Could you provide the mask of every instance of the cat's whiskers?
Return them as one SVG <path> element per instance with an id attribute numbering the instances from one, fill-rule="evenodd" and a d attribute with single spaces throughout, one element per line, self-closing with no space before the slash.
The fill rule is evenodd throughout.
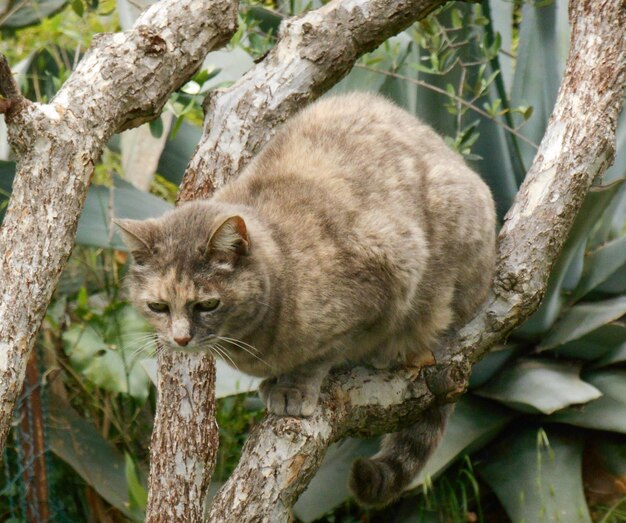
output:
<path id="1" fill-rule="evenodd" d="M 252 352 L 246 346 L 251 347 L 249 348 L 257 352 L 261 352 L 259 350 L 252 346 L 242 341 L 231 338 L 220 336 L 216 337 L 221 341 L 232 344 L 251 355 L 262 363 L 272 369 L 272 366 L 258 355 Z"/>
<path id="2" fill-rule="evenodd" d="M 217 336 L 218 339 L 235 343 L 241 344 L 247 347 L 252 350 L 259 355 L 260 351 L 253 346 L 241 340 L 224 336 Z"/>
<path id="3" fill-rule="evenodd" d="M 233 361 L 232 357 L 228 354 L 227 349 L 218 344 L 213 345 L 209 347 L 213 349 L 221 356 L 221 359 L 228 360 L 233 367 L 237 370 L 239 371 L 239 369 L 235 362 Z"/>
<path id="4" fill-rule="evenodd" d="M 131 363 L 143 353 L 144 354 L 149 356 L 153 356 L 156 352 L 156 345 L 152 339 L 146 341 L 141 345 L 132 351 L 130 358 Z"/>

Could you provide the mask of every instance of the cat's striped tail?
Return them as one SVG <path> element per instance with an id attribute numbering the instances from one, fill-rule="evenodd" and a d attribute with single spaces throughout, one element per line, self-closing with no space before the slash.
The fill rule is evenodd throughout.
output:
<path id="1" fill-rule="evenodd" d="M 453 404 L 434 405 L 426 410 L 415 424 L 403 430 L 384 436 L 380 450 L 373 458 L 356 460 L 352 467 L 349 482 L 349 487 L 359 504 L 370 507 L 378 507 L 386 505 L 397 499 L 423 467 L 441 440 L 449 416 L 453 409 Z"/>

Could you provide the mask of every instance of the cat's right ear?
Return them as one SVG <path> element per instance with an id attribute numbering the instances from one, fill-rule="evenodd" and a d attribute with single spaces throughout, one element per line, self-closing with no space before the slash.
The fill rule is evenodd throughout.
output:
<path id="1" fill-rule="evenodd" d="M 112 221 L 120 228 L 123 241 L 129 249 L 136 263 L 141 264 L 150 256 L 153 254 L 153 247 L 154 225 L 152 220 L 143 220 L 117 219 Z"/>

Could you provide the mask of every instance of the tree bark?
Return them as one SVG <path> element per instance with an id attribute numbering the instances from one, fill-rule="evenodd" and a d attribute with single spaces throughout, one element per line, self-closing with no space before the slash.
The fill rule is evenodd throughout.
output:
<path id="1" fill-rule="evenodd" d="M 208 517 L 208 521 L 275 522 L 289 521 L 291 508 L 316 471 L 330 443 L 348 435 L 366 435 L 392 431 L 411 424 L 434 400 L 452 401 L 464 392 L 472 365 L 536 309 L 545 290 L 550 272 L 592 181 L 603 173 L 613 160 L 616 122 L 622 105 L 626 75 L 626 10 L 624 0 L 573 0 L 570 5 L 571 41 L 566 70 L 552 117 L 534 162 L 500 233 L 497 270 L 490 296 L 473 321 L 461 329 L 453 341 L 447 356 L 435 366 L 423 370 L 420 377 L 356 369 L 332 376 L 324 386 L 321 402 L 311 419 L 267 417 L 250 435 L 236 471 L 216 496 Z M 183 193 L 208 194 L 244 165 L 255 151 L 270 138 L 267 126 L 278 124 L 296 107 L 312 99 L 342 75 L 322 77 L 319 67 L 326 63 L 324 53 L 310 55 L 301 48 L 312 33 L 322 40 L 330 38 L 316 12 L 286 24 L 287 34 L 268 59 L 229 90 L 208 101 L 211 114 L 206 123 L 204 138 L 183 182 Z M 374 12 L 355 2 L 345 2 L 353 14 L 342 19 L 360 20 L 363 13 Z M 303 77 L 299 74 L 302 70 L 316 71 Z M 340 8 L 336 2 L 322 9 Z M 316 49 L 324 45 L 317 40 Z"/>
<path id="2" fill-rule="evenodd" d="M 229 39 L 235 28 L 237 2 L 233 0 L 164 0 L 146 11 L 137 21 L 133 29 L 124 33 L 98 35 L 72 75 L 49 104 L 30 103 L 21 96 L 3 56 L 0 62 L 0 93 L 6 98 L 0 105 L 8 125 L 9 139 L 18 157 L 18 168 L 8 209 L 0 231 L 0 449 L 4 448 L 16 399 L 23 383 L 27 359 L 56 284 L 73 246 L 76 227 L 94 165 L 107 141 L 115 132 L 138 125 L 158 115 L 171 92 L 187 81 L 201 63 L 207 52 L 222 45 Z"/>

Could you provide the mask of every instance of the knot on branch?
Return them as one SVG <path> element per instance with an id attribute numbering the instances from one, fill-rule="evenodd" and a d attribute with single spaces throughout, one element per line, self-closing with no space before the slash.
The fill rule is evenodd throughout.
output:
<path id="1" fill-rule="evenodd" d="M 139 47 L 148 55 L 159 55 L 165 53 L 167 50 L 167 42 L 152 28 L 145 25 L 141 25 L 136 28 L 137 34 L 141 37 L 141 41 L 139 43 Z"/>
<path id="2" fill-rule="evenodd" d="M 429 368 L 425 369 L 424 373 L 426 384 L 428 388 L 437 400 L 445 403 L 455 401 L 457 397 L 463 394 L 467 390 L 469 376 L 472 368 L 466 360 L 458 362 L 451 362 L 444 364 L 439 364 Z"/>

